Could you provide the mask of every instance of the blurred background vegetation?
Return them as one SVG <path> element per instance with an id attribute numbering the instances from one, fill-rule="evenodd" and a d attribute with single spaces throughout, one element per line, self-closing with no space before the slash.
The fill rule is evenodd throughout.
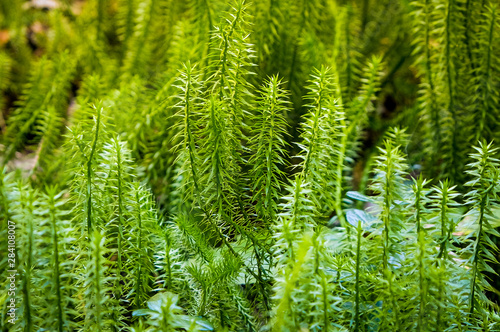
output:
<path id="1" fill-rule="evenodd" d="M 290 126 L 290 142 L 297 142 L 299 121 L 304 112 L 304 88 L 312 70 L 323 65 L 333 68 L 338 75 L 344 105 L 354 99 L 354 92 L 360 87 L 363 68 L 372 56 L 380 57 L 384 64 L 374 106 L 363 126 L 362 141 L 354 164 L 353 187 L 364 191 L 366 169 L 370 167 L 372 153 L 386 129 L 391 126 L 407 127 L 411 137 L 407 153 L 416 172 L 423 169 L 427 176 L 437 179 L 447 175 L 460 182 L 470 147 L 482 138 L 489 140 L 498 137 L 498 19 L 488 0 L 444 0 L 440 1 L 370 0 L 343 1 L 323 0 L 254 0 L 248 7 L 248 16 L 239 28 L 246 33 L 252 75 L 247 80 L 255 87 L 270 75 L 278 75 L 286 82 L 285 86 L 290 92 L 294 110 L 286 115 Z M 210 35 L 220 25 L 231 4 L 225 1 L 211 0 L 174 1 L 164 0 L 98 0 L 82 1 L 60 0 L 4 1 L 0 1 L 0 84 L 2 116 L 0 120 L 4 153 L 3 162 L 23 163 L 35 177 L 43 176 L 36 170 L 44 167 L 44 181 L 58 181 L 48 169 L 63 167 L 64 161 L 52 156 L 63 141 L 62 137 L 76 107 L 100 98 L 114 107 L 117 132 L 128 134 L 134 155 L 146 169 L 159 197 L 168 187 L 172 156 L 169 151 L 169 96 L 173 95 L 173 84 L 184 62 L 199 63 L 202 67 L 209 64 L 211 51 Z"/>
<path id="2" fill-rule="evenodd" d="M 117 131 L 131 135 L 134 155 L 152 174 L 148 175 L 154 183 L 169 182 L 169 148 L 165 146 L 169 140 L 169 96 L 174 94 L 172 85 L 183 62 L 206 64 L 210 59 L 210 34 L 223 18 L 221 14 L 229 9 L 231 4 L 225 1 L 202 0 L 184 1 L 152 0 L 148 1 L 126 0 L 102 0 L 80 1 L 60 0 L 10 1 L 4 0 L 0 3 L 0 84 L 2 117 L 0 121 L 4 152 L 3 162 L 21 163 L 36 176 L 38 167 L 59 169 L 65 161 L 48 155 L 40 156 L 39 144 L 47 134 L 57 148 L 76 106 L 102 98 L 115 105 Z M 261 1 L 251 2 L 248 11 L 250 15 L 244 27 L 253 54 L 251 83 L 257 86 L 269 75 L 278 75 L 285 80 L 293 101 L 293 111 L 288 116 L 292 141 L 297 141 L 299 120 L 304 111 L 304 86 L 313 68 L 323 65 L 336 68 L 341 76 L 344 100 L 350 100 L 359 86 L 362 69 L 372 55 L 380 56 L 386 64 L 376 105 L 365 124 L 364 137 L 354 172 L 354 187 L 358 187 L 373 150 L 386 128 L 395 125 L 409 126 L 412 135 L 411 160 L 414 165 L 423 163 L 423 133 L 416 124 L 420 121 L 417 99 L 421 78 L 418 62 L 418 46 L 413 41 L 415 25 L 410 2 L 397 0 L 367 1 Z M 51 113 L 63 123 L 53 124 L 50 132 L 38 124 L 51 115 L 45 113 Z M 49 173 L 43 181 L 58 181 Z M 157 184 L 157 194 L 169 186 Z"/>

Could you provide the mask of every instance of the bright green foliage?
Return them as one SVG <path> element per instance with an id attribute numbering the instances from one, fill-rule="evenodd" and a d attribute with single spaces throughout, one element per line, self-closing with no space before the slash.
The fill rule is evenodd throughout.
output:
<path id="1" fill-rule="evenodd" d="M 489 282 L 484 278 L 480 272 L 486 271 L 494 275 L 498 274 L 490 265 L 498 262 L 495 254 L 498 250 L 496 244 L 492 242 L 491 236 L 499 236 L 500 234 L 491 226 L 492 214 L 492 209 L 496 204 L 495 200 L 498 188 L 499 172 L 499 160 L 493 156 L 498 149 L 492 147 L 483 142 L 476 149 L 478 153 L 470 155 L 475 161 L 467 166 L 471 169 L 467 172 L 474 178 L 465 184 L 473 189 L 467 194 L 468 198 L 467 204 L 471 206 L 470 214 L 473 218 L 477 218 L 477 230 L 471 233 L 475 236 L 474 244 L 471 245 L 472 253 L 471 258 L 472 264 L 472 273 L 469 299 L 470 315 L 474 314 L 474 310 L 476 306 L 476 299 L 477 285 L 482 284 L 481 289 L 491 289 Z M 488 299 L 478 292 L 479 297 L 481 301 L 488 302 Z"/>
<path id="2" fill-rule="evenodd" d="M 84 299 L 77 308 L 81 314 L 84 322 L 82 329 L 85 331 L 106 331 L 114 328 L 120 328 L 120 322 L 112 318 L 112 301 L 110 292 L 111 278 L 106 273 L 109 268 L 109 263 L 107 257 L 106 239 L 98 230 L 94 230 L 92 234 L 86 258 L 87 262 L 84 266 L 79 279 L 80 296 Z"/>
<path id="3" fill-rule="evenodd" d="M 71 247 L 76 238 L 73 228 L 68 217 L 69 211 L 65 209 L 65 201 L 60 197 L 64 194 L 57 191 L 56 187 L 48 187 L 47 192 L 43 197 L 40 208 L 40 215 L 46 218 L 40 226 L 43 236 L 40 240 L 40 246 L 45 248 L 42 256 L 44 260 L 41 263 L 41 270 L 47 274 L 43 275 L 41 294 L 47 294 L 40 308 L 45 319 L 48 328 L 55 331 L 63 331 L 73 329 L 75 325 L 74 321 L 77 314 L 75 310 L 70 309 L 75 303 L 73 299 L 74 290 L 71 286 L 75 279 L 75 275 L 72 271 L 76 264 L 67 261 L 67 257 L 75 254 Z"/>
<path id="4" fill-rule="evenodd" d="M 263 219 L 266 224 L 271 224 L 275 219 L 277 214 L 281 188 L 283 187 L 284 168 L 287 164 L 286 157 L 287 157 L 286 146 L 287 123 L 285 117 L 287 113 L 289 104 L 286 94 L 282 87 L 283 83 L 277 76 L 273 76 L 263 87 L 261 93 L 260 106 L 257 113 L 253 119 L 253 138 L 251 141 L 251 150 L 254 152 L 249 159 L 249 164 L 252 165 L 252 185 L 253 199 L 256 203 L 256 210 L 259 217 Z"/>
<path id="5" fill-rule="evenodd" d="M 125 331 L 146 332 L 189 331 L 500 331 L 499 301 L 500 153 L 498 149 L 500 84 L 500 10 L 493 0 L 302 0 L 188 0 L 87 0 L 31 1 L 0 1 L 0 164 L 0 331 Z M 14 294 L 7 280 L 17 270 Z M 16 299 L 16 322 L 7 306 Z"/>
<path id="6" fill-rule="evenodd" d="M 423 0 L 413 2 L 413 12 L 416 24 L 414 41 L 418 70 L 422 78 L 419 90 L 420 105 L 423 122 L 421 133 L 425 143 L 425 153 L 431 156 L 427 161 L 428 173 L 437 176 L 448 176 L 455 181 L 463 180 L 464 168 L 468 154 L 472 152 L 471 146 L 481 139 L 491 140 L 496 138 L 498 122 L 495 115 L 498 104 L 497 90 L 495 80 L 499 69 L 496 55 L 498 44 L 494 41 L 499 32 L 498 13 L 495 2 L 483 2 L 454 0 L 436 1 Z"/>

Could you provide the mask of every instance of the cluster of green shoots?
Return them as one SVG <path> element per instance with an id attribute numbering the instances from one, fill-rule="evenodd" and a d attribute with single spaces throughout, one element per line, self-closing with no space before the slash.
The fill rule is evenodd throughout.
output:
<path id="1" fill-rule="evenodd" d="M 500 331 L 498 276 L 500 211 L 500 152 L 491 141 L 498 136 L 499 84 L 499 15 L 492 1 L 431 0 L 413 1 L 303 1 L 237 1 L 228 6 L 224 1 L 192 0 L 187 3 L 165 0 L 88 0 L 76 13 L 74 1 L 60 0 L 57 7 L 43 13 L 15 0 L 10 7 L 0 3 L 1 21 L 11 35 L 5 50 L 0 42 L 0 107 L 10 106 L 1 118 L 0 239 L 8 239 L 9 225 L 15 225 L 15 250 L 9 250 L 8 241 L 0 241 L 0 276 L 6 281 L 15 260 L 17 319 L 9 322 L 9 283 L 0 284 L 0 331 L 128 331 L 132 332 L 207 331 Z M 412 104 L 400 112 L 406 120 L 397 117 L 380 126 L 377 115 L 387 95 L 399 95 L 397 71 L 409 60 L 408 71 L 416 72 L 413 91 L 397 100 Z M 27 19 L 45 23 L 50 32 L 28 41 L 23 33 Z M 367 133 L 374 128 L 384 131 L 369 148 Z M 42 57 L 29 50 L 30 43 L 40 48 Z M 27 79 L 19 82 L 14 74 L 25 75 Z M 469 51 L 458 55 L 453 46 Z M 391 14 L 388 23 L 382 13 Z"/>

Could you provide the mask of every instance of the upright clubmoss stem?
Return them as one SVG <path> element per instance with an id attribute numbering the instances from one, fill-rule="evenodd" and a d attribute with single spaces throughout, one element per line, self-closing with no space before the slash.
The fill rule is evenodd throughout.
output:
<path id="1" fill-rule="evenodd" d="M 424 183 L 422 177 L 420 177 L 415 184 L 415 208 L 416 216 L 415 216 L 417 227 L 417 247 L 418 255 L 419 277 L 419 294 L 420 298 L 418 319 L 418 323 L 417 327 L 418 331 L 425 331 L 425 327 L 424 318 L 426 299 L 425 276 L 425 251 L 424 232 L 421 223 L 421 211 L 422 207 L 423 187 Z"/>
<path id="2" fill-rule="evenodd" d="M 101 254 L 102 256 L 101 247 L 101 234 L 96 231 L 94 233 L 94 246 L 95 246 L 93 254 L 94 255 L 95 283 L 96 290 L 95 293 L 95 302 L 96 322 L 97 326 L 96 327 L 98 332 L 102 331 L 102 311 L 101 282 L 102 284 L 101 277 Z"/>
<path id="3" fill-rule="evenodd" d="M 335 207 L 336 213 L 339 219 L 340 224 L 344 227 L 349 227 L 346 224 L 344 213 L 342 207 L 342 188 L 343 178 L 344 162 L 346 153 L 347 145 L 347 127 L 345 127 L 345 120 L 341 120 L 342 124 L 344 133 L 342 136 L 339 151 L 337 167 L 336 172 L 336 177 L 335 182 L 336 180 L 335 191 Z"/>
<path id="4" fill-rule="evenodd" d="M 165 245 L 166 243 L 165 249 L 166 265 L 165 267 L 167 271 L 167 279 L 166 286 L 167 290 L 171 290 L 172 286 L 172 273 L 171 262 L 170 251 L 171 247 L 170 238 L 167 234 L 166 236 L 166 240 Z"/>
<path id="5" fill-rule="evenodd" d="M 137 240 L 137 251 L 138 255 L 137 260 L 136 287 L 135 285 L 136 290 L 135 303 L 136 305 L 140 305 L 140 299 L 142 282 L 142 260 L 143 256 L 142 241 L 142 214 L 141 201 L 139 195 L 140 191 L 138 187 L 135 194 L 135 198 L 137 206 L 137 211 L 136 209 L 137 217 L 137 225 L 138 229 Z"/>
<path id="6" fill-rule="evenodd" d="M 481 253 L 481 245 L 483 229 L 484 214 L 485 210 L 487 196 L 485 192 L 481 198 L 479 216 L 479 228 L 477 234 L 476 241 L 474 247 L 472 275 L 470 290 L 469 301 L 469 312 L 470 314 L 469 319 L 473 315 L 475 307 L 475 300 L 476 282 L 478 269 L 478 265 L 479 257 Z"/>
<path id="7" fill-rule="evenodd" d="M 28 216 L 26 216 L 27 228 L 27 254 L 25 258 L 24 274 L 22 281 L 23 305 L 26 319 L 24 329 L 25 332 L 29 332 L 34 331 L 33 321 L 32 317 L 33 313 L 31 292 L 32 294 L 32 275 L 33 257 L 34 233 L 33 222 L 34 218 L 33 211 L 33 207 L 34 195 L 31 189 L 27 196 L 28 203 L 26 207 Z"/>
<path id="8" fill-rule="evenodd" d="M 360 293 L 360 275 L 361 247 L 362 231 L 361 220 L 358 220 L 357 231 L 356 259 L 356 268 L 355 275 L 356 273 L 355 284 L 356 301 L 355 306 L 355 331 L 360 331 Z"/>
<path id="9" fill-rule="evenodd" d="M 100 124 L 101 118 L 101 114 L 102 108 L 97 106 L 97 115 L 95 128 L 95 133 L 92 144 L 90 153 L 87 162 L 87 224 L 89 239 L 91 234 L 92 228 L 92 167 L 92 163 L 96 149 L 99 135 Z"/>
<path id="10" fill-rule="evenodd" d="M 117 251 L 117 268 L 116 288 L 118 292 L 121 289 L 120 284 L 121 280 L 122 266 L 122 257 L 123 251 L 122 247 L 123 231 L 123 210 L 122 187 L 122 168 L 121 148 L 120 143 L 116 137 L 115 138 L 114 142 L 117 155 L 117 169 L 118 203 L 118 212 L 119 216 L 118 221 Z"/>
<path id="11" fill-rule="evenodd" d="M 64 328 L 63 315 L 63 305 L 62 301 L 60 273 L 59 258 L 59 249 L 58 228 L 58 224 L 56 214 L 56 209 L 55 205 L 56 203 L 54 199 L 55 193 L 55 189 L 53 192 L 49 192 L 49 213 L 50 223 L 52 227 L 52 240 L 54 249 L 53 250 L 54 263 L 53 268 L 54 269 L 53 273 L 55 281 L 56 292 L 57 310 L 57 326 L 58 332 L 63 332 Z"/>

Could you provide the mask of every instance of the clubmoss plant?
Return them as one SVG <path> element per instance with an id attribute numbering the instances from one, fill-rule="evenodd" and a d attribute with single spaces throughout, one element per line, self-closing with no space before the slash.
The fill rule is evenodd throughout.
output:
<path id="1" fill-rule="evenodd" d="M 14 293 L 7 282 L 0 285 L 0 331 L 148 331 L 422 331 L 499 331 L 498 230 L 500 226 L 498 124 L 500 23 L 498 5 L 491 0 L 321 0 L 197 0 L 181 1 L 151 0 L 27 1 L 0 1 L 0 276 L 6 281 L 12 270 L 17 271 Z M 17 307 L 15 324 L 9 306 L 14 298 Z"/>

